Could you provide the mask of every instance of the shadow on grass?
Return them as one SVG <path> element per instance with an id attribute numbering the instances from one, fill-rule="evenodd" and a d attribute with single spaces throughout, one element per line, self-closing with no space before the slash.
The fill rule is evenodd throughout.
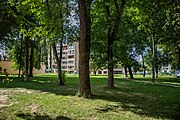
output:
<path id="1" fill-rule="evenodd" d="M 156 79 L 157 81 L 158 82 L 163 82 L 176 83 L 180 83 L 180 78 L 170 77 L 165 77 L 161 76 Z M 151 78 L 145 77 L 146 78 L 142 77 L 138 77 L 140 78 L 135 78 L 135 80 L 146 81 L 151 81 Z"/>
<path id="2" fill-rule="evenodd" d="M 40 115 L 36 113 L 31 114 L 27 113 L 26 114 L 22 113 L 21 114 L 17 114 L 18 117 L 23 119 L 26 120 L 72 120 L 70 118 L 63 116 L 58 116 L 55 118 L 54 119 L 50 117 L 47 115 Z"/>
<path id="3" fill-rule="evenodd" d="M 77 78 L 66 78 L 68 79 L 66 83 L 66 85 L 60 86 L 58 86 L 58 83 L 57 78 L 54 74 L 52 77 L 52 75 L 50 76 L 36 77 L 30 78 L 30 81 L 25 82 L 21 79 L 23 78 L 12 77 L 13 81 L 12 80 L 9 84 L 5 83 L 3 83 L 2 84 L 1 79 L 4 79 L 4 77 L 0 76 L 0 88 L 23 88 L 35 90 L 39 90 L 43 92 L 48 92 L 53 93 L 57 95 L 62 95 L 66 96 L 67 95 L 72 96 L 76 95 L 76 93 L 78 89 Z"/>
<path id="4" fill-rule="evenodd" d="M 92 88 L 93 93 L 96 93 L 96 95 L 93 95 L 92 101 L 93 100 L 99 99 L 114 102 L 117 104 L 111 104 L 105 105 L 95 109 L 98 112 L 106 112 L 110 111 L 117 112 L 120 110 L 126 111 L 130 111 L 136 114 L 149 116 L 152 117 L 158 117 L 168 119 L 175 119 L 179 118 L 180 114 L 179 107 L 180 109 L 180 98 L 174 94 L 176 93 L 178 88 L 174 88 L 170 87 L 154 85 L 134 82 L 127 80 L 116 79 L 116 83 L 118 87 L 111 89 L 101 87 L 106 85 L 106 78 L 97 77 L 91 78 Z M 23 82 L 21 78 L 13 78 L 13 80 L 9 85 L 5 84 L 0 84 L 1 89 L 2 88 L 23 88 L 36 90 L 40 90 L 43 92 L 48 92 L 53 93 L 57 95 L 69 96 L 73 96 L 76 95 L 78 88 L 78 78 L 76 77 L 68 77 L 66 81 L 67 85 L 61 86 L 57 86 L 57 77 L 51 75 L 47 76 L 37 77 L 31 78 L 31 81 L 25 82 Z M 35 114 L 31 115 L 27 114 L 20 114 L 20 118 L 26 117 L 27 120 L 31 119 L 43 119 L 47 120 L 49 116 L 42 116 Z M 60 118 L 61 116 L 58 118 L 64 120 L 68 120 L 69 118 L 66 119 Z"/>
<path id="5" fill-rule="evenodd" d="M 95 109 L 96 111 L 101 113 L 104 112 L 108 112 L 110 111 L 119 113 L 117 112 L 122 111 L 130 111 L 136 114 L 149 116 L 150 117 L 165 119 L 170 119 L 179 120 L 180 116 L 180 103 L 178 100 L 180 100 L 179 97 L 177 95 L 177 101 L 173 100 L 169 100 L 169 98 L 164 97 L 160 98 L 153 96 L 150 95 L 146 93 L 141 92 L 141 93 L 134 92 L 130 90 L 121 90 L 124 88 L 116 87 L 112 89 L 104 88 L 104 93 L 107 93 L 108 91 L 108 94 L 99 94 L 93 95 L 93 99 L 99 99 L 103 100 L 112 101 L 116 103 L 114 104 L 110 103 Z M 175 98 L 170 98 L 173 99 Z"/>

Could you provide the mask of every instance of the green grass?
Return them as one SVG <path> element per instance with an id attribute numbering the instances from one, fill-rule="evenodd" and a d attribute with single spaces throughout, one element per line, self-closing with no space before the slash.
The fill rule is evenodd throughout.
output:
<path id="1" fill-rule="evenodd" d="M 71 75 L 67 75 L 66 85 L 62 86 L 57 86 L 57 75 L 53 74 L 46 74 L 44 75 L 37 75 L 28 82 L 23 82 L 21 78 L 14 77 L 13 80 L 9 84 L 5 83 L 0 83 L 0 97 L 5 96 L 8 97 L 7 101 L 3 103 L 0 98 L 0 120 L 55 120 L 120 120 L 127 119 L 132 120 L 136 119 L 140 120 L 159 119 L 176 119 L 180 118 L 180 87 L 167 86 L 160 84 L 152 84 L 148 82 L 143 82 L 148 80 L 151 78 L 142 78 L 135 76 L 136 80 L 127 80 L 123 78 L 115 78 L 115 88 L 109 89 L 105 87 L 107 82 L 107 76 L 91 76 L 91 86 L 93 95 L 93 99 L 85 99 L 77 96 L 78 84 L 78 77 Z M 168 81 L 178 83 L 179 79 L 168 79 L 161 77 L 160 80 L 164 82 Z M 6 105 L 5 107 L 1 107 L 2 104 Z M 133 82 L 135 81 L 141 81 L 139 82 Z M 1 75 L 0 82 L 2 79 Z"/>

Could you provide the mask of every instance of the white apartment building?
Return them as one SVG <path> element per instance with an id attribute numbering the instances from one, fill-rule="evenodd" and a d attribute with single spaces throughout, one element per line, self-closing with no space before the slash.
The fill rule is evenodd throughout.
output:
<path id="1" fill-rule="evenodd" d="M 63 43 L 62 58 L 62 70 L 66 72 L 71 73 L 78 72 L 79 66 L 78 67 L 79 63 L 79 51 L 78 42 L 75 42 L 70 45 L 64 44 Z M 52 53 L 52 69 L 54 73 L 57 73 L 57 65 L 53 56 L 54 56 Z M 122 74 L 123 72 L 122 68 L 120 67 L 116 68 L 114 68 L 114 74 Z M 101 69 L 96 72 L 98 74 L 108 74 L 108 70 L 106 69 Z M 60 45 L 57 45 L 56 47 L 58 55 L 59 57 L 60 55 Z M 50 59 L 48 59 L 48 63 L 50 64 Z M 50 58 L 49 55 L 48 58 Z"/>
<path id="2" fill-rule="evenodd" d="M 62 58 L 62 70 L 66 72 L 73 73 L 76 71 L 78 71 L 79 54 L 78 43 L 79 42 L 74 42 L 74 43 L 70 45 L 64 44 L 63 43 Z M 57 65 L 55 61 L 55 59 L 53 59 L 52 62 L 52 68 L 54 72 L 57 72 Z M 57 49 L 58 56 L 60 56 L 60 45 L 57 45 L 56 49 Z M 49 61 L 48 62 L 49 64 Z"/>
<path id="3" fill-rule="evenodd" d="M 7 51 L 3 49 L 0 49 L 0 60 L 7 60 Z"/>

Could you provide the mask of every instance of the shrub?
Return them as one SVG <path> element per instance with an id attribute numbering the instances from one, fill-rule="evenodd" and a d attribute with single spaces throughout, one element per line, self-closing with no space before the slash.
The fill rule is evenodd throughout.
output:
<path id="1" fill-rule="evenodd" d="M 65 84 L 66 80 L 66 73 L 67 72 L 63 71 L 62 70 L 61 77 L 63 84 Z"/>

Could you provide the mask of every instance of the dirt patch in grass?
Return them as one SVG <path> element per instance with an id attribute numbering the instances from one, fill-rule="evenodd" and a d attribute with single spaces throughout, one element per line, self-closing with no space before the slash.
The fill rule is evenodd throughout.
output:
<path id="1" fill-rule="evenodd" d="M 3 108 L 6 107 L 7 107 L 13 104 L 14 103 L 11 103 L 8 96 L 9 96 L 14 93 L 24 92 L 25 93 L 31 94 L 38 91 L 33 90 L 30 90 L 22 88 L 14 88 L 16 89 L 12 89 L 0 90 L 0 112 L 3 112 Z M 35 105 L 31 105 L 27 107 L 31 112 L 36 112 L 37 107 Z M 38 92 L 40 92 L 39 90 Z"/>
<path id="2" fill-rule="evenodd" d="M 8 103 L 8 99 L 9 99 L 7 95 L 0 95 L 0 112 L 3 112 L 3 108 L 10 105 Z"/>
<path id="3" fill-rule="evenodd" d="M 38 107 L 37 106 L 37 105 L 33 103 L 33 104 L 30 105 L 25 108 L 32 113 L 35 113 L 36 112 Z"/>

